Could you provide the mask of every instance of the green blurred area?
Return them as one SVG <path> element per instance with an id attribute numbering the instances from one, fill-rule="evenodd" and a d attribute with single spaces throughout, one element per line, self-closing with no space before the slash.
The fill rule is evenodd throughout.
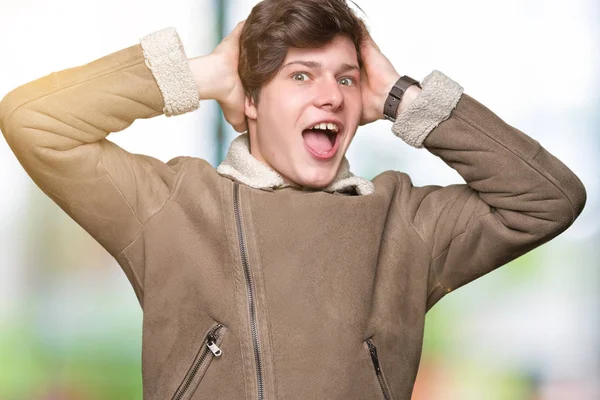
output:
<path id="1" fill-rule="evenodd" d="M 127 400 L 142 399 L 141 358 L 133 359 L 131 355 L 131 338 L 124 340 L 123 336 L 112 333 L 101 341 L 81 339 L 70 342 L 59 350 L 55 350 L 44 342 L 40 333 L 32 327 L 16 321 L 0 326 L 0 352 L 2 359 L 0 366 L 0 399 L 7 400 L 59 399 L 64 400 L 98 400 L 102 399 Z M 136 340 L 141 344 L 141 335 L 136 335 Z"/>
<path id="2" fill-rule="evenodd" d="M 74 400 L 98 400 L 103 399 L 126 400 L 142 398 L 141 366 L 141 329 L 139 320 L 130 320 L 129 326 L 107 329 L 102 336 L 91 337 L 84 335 L 54 342 L 25 314 L 22 320 L 7 321 L 1 326 L 0 349 L 3 359 L 0 365 L 0 400 L 49 399 Z M 450 293 L 427 314 L 422 357 L 421 370 L 440 368 L 455 387 L 469 387 L 477 393 L 486 393 L 486 388 L 493 387 L 494 391 L 486 395 L 486 400 L 504 400 L 527 399 L 531 392 L 529 377 L 518 370 L 485 368 L 480 364 L 454 354 L 456 322 L 461 320 L 460 299 L 453 300 Z M 534 251 L 506 265 L 497 275 L 508 285 L 527 281 L 539 269 L 541 251 Z M 424 374 L 419 377 L 424 380 L 428 379 Z"/>

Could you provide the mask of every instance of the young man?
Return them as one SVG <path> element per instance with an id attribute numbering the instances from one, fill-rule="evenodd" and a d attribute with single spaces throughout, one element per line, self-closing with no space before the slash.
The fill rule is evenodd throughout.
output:
<path id="1" fill-rule="evenodd" d="M 144 397 L 148 399 L 409 399 L 420 361 L 425 313 L 447 293 L 470 282 L 555 237 L 570 226 L 585 205 L 586 193 L 580 181 L 569 169 L 536 142 L 463 92 L 463 87 L 435 69 L 419 85 L 396 72 L 343 0 L 265 0 L 209 55 L 188 60 L 175 29 L 167 28 L 144 37 L 139 43 L 82 66 L 54 73 L 15 89 L 0 102 L 0 128 L 15 155 L 37 185 L 115 257 L 129 279 L 144 311 L 142 364 Z M 234 129 L 244 133 L 233 141 L 226 159 L 216 170 L 203 159 L 179 156 L 166 163 L 149 156 L 132 154 L 105 139 L 109 133 L 121 131 L 140 118 L 177 115 L 197 109 L 199 99 L 217 99 Z M 370 181 L 351 174 L 345 154 L 359 125 L 385 118 L 393 119 L 392 132 L 412 146 L 425 148 L 462 174 L 466 185 L 414 187 L 406 173 L 387 170 Z"/>

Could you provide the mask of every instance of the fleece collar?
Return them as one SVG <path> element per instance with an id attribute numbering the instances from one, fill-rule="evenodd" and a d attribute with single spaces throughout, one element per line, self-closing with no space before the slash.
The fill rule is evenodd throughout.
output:
<path id="1" fill-rule="evenodd" d="M 251 187 L 259 189 L 272 189 L 288 187 L 295 187 L 305 190 L 317 190 L 331 193 L 336 192 L 348 192 L 360 195 L 365 195 L 373 193 L 374 187 L 372 182 L 361 177 L 353 175 L 349 169 L 349 162 L 344 156 L 337 175 L 331 184 L 325 188 L 319 189 L 304 188 L 296 184 L 289 184 L 285 183 L 282 176 L 277 172 L 268 166 L 256 159 L 249 151 L 249 145 L 248 134 L 247 132 L 240 135 L 232 141 L 226 159 L 218 166 L 217 171 L 220 175 L 234 179 Z"/>

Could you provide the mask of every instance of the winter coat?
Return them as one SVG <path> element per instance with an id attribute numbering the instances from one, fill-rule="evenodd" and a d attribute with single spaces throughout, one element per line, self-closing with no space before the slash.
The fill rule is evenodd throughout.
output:
<path id="1" fill-rule="evenodd" d="M 125 130 L 137 119 L 179 115 L 198 109 L 200 98 L 182 43 L 172 26 L 142 37 L 138 43 L 84 65 L 55 72 L 14 89 L 0 101 L 0 129 L 23 168 L 42 191 L 107 250 L 122 267 L 143 309 L 142 371 L 144 399 L 353 400 L 410 399 L 421 356 L 425 315 L 442 297 L 557 236 L 572 224 L 584 207 L 587 193 L 577 176 L 535 140 L 508 124 L 464 91 L 460 85 L 436 69 L 421 81 L 422 91 L 392 125 L 393 133 L 414 147 L 427 149 L 463 176 L 466 184 L 415 186 L 405 172 L 386 170 L 370 180 L 351 174 L 346 157 L 333 183 L 321 191 L 285 184 L 279 174 L 249 155 L 247 133 L 232 141 L 226 160 L 215 169 L 204 159 L 181 155 L 165 163 L 151 156 L 130 153 L 107 139 L 109 133 Z"/>

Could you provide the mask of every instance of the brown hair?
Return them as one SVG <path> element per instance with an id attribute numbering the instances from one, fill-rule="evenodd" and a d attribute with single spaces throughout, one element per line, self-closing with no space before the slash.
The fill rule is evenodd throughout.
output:
<path id="1" fill-rule="evenodd" d="M 345 0 L 264 0 L 254 6 L 243 27 L 240 40 L 240 53 L 238 71 L 246 95 L 252 98 L 257 105 L 260 92 L 260 88 L 274 77 L 282 65 L 289 47 L 304 48 L 318 48 L 326 45 L 339 34 L 348 36 L 353 42 L 357 51 L 359 65 L 362 69 L 362 59 L 360 53 L 360 45 L 365 35 L 366 27 L 363 21 L 356 16 Z"/>

